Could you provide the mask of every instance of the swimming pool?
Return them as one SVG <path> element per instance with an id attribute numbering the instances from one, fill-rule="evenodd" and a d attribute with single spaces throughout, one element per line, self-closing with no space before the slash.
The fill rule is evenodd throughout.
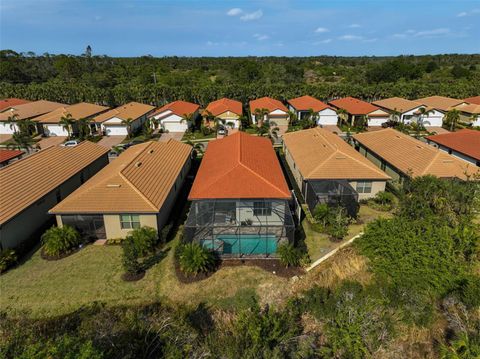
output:
<path id="1" fill-rule="evenodd" d="M 277 250 L 277 238 L 273 235 L 267 235 L 263 236 L 259 235 L 218 235 L 215 240 L 201 240 L 201 245 L 209 249 L 213 249 L 221 254 L 232 254 L 255 255 L 262 255 L 275 253 Z"/>

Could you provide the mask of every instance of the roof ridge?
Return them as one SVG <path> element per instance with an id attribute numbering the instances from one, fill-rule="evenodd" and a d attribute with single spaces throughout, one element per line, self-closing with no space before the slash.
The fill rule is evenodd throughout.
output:
<path id="1" fill-rule="evenodd" d="M 259 178 L 264 182 L 273 188 L 275 188 L 279 193 L 283 193 L 283 191 L 278 187 L 266 179 L 255 171 L 250 168 L 242 163 L 240 163 L 240 167 L 241 166 Z M 234 167 L 237 168 L 238 166 Z"/>

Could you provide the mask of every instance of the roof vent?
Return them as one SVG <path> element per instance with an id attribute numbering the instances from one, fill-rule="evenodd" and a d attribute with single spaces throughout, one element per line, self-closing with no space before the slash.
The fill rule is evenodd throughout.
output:
<path id="1" fill-rule="evenodd" d="M 137 168 L 141 166 L 142 164 L 142 162 L 138 161 L 135 163 L 135 167 L 137 167 Z"/>
<path id="2" fill-rule="evenodd" d="M 154 150 L 152 149 L 148 152 L 151 154 L 155 153 L 154 152 Z"/>
<path id="3" fill-rule="evenodd" d="M 422 149 L 423 149 L 423 147 L 419 145 L 416 145 L 417 148 Z"/>
<path id="4" fill-rule="evenodd" d="M 118 188 L 122 186 L 119 184 L 107 184 L 107 186 L 105 187 L 110 188 Z"/>

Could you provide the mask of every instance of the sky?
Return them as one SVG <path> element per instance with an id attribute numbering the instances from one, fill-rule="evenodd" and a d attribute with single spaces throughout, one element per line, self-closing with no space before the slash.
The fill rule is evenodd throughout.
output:
<path id="1" fill-rule="evenodd" d="M 333 55 L 342 56 L 459 53 L 480 53 L 480 0 L 437 0 L 433 1 L 391 0 L 366 1 L 362 0 L 266 0 L 262 1 L 176 0 L 0 0 L 0 48 L 21 52 L 82 54 L 88 44 L 96 55 L 123 56 L 127 57 L 144 55 L 167 56 L 302 56 Z"/>

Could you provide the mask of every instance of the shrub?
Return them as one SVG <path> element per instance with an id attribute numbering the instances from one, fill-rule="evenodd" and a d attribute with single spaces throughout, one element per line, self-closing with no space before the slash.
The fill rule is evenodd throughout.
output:
<path id="1" fill-rule="evenodd" d="M 317 223 L 312 226 L 312 228 L 317 229 L 330 235 L 335 239 L 341 239 L 345 237 L 348 233 L 348 226 L 351 222 L 351 219 L 348 215 L 346 209 L 340 206 L 329 206 L 326 204 L 319 204 L 315 207 L 313 215 Z M 319 226 L 320 228 L 316 227 Z"/>
<path id="2" fill-rule="evenodd" d="M 395 202 L 395 197 L 392 193 L 383 191 L 381 191 L 376 194 L 376 195 L 369 203 L 372 207 L 378 210 L 387 211 L 388 211 L 394 208 Z"/>
<path id="3" fill-rule="evenodd" d="M 196 243 L 188 243 L 177 246 L 177 257 L 179 262 L 180 268 L 185 274 L 190 274 L 196 275 L 200 273 L 205 273 L 213 269 L 215 265 L 215 256 L 213 252 L 207 249 Z"/>
<path id="4" fill-rule="evenodd" d="M 137 248 L 138 257 L 142 257 L 154 251 L 155 246 L 158 241 L 158 235 L 156 230 L 150 227 L 144 226 L 143 227 L 134 229 L 128 236 L 132 238 L 133 242 Z"/>
<path id="5" fill-rule="evenodd" d="M 81 238 L 78 232 L 74 228 L 67 225 L 60 227 L 52 227 L 45 232 L 42 236 L 43 250 L 46 255 L 53 256 L 58 256 L 67 253 L 77 246 L 81 243 Z"/>
<path id="6" fill-rule="evenodd" d="M 278 247 L 277 252 L 277 253 L 280 257 L 280 259 L 281 263 L 287 267 L 294 266 L 299 266 L 302 259 L 302 254 L 299 249 L 294 246 L 293 244 L 287 243 L 288 244 L 283 244 Z"/>
<path id="7" fill-rule="evenodd" d="M 455 292 L 461 301 L 469 308 L 480 308 L 480 278 L 474 275 L 470 275 L 465 277 L 460 283 L 457 290 Z"/>
<path id="8" fill-rule="evenodd" d="M 138 247 L 134 241 L 133 237 L 129 236 L 123 241 L 122 246 L 123 252 L 122 257 L 122 261 L 123 267 L 126 272 L 131 275 L 135 275 L 141 273 L 143 269 L 138 259 L 139 253 Z"/>
<path id="9" fill-rule="evenodd" d="M 11 249 L 5 249 L 0 252 L 0 273 L 2 273 L 6 271 L 12 264 L 16 262 L 17 258 L 15 251 Z"/>

